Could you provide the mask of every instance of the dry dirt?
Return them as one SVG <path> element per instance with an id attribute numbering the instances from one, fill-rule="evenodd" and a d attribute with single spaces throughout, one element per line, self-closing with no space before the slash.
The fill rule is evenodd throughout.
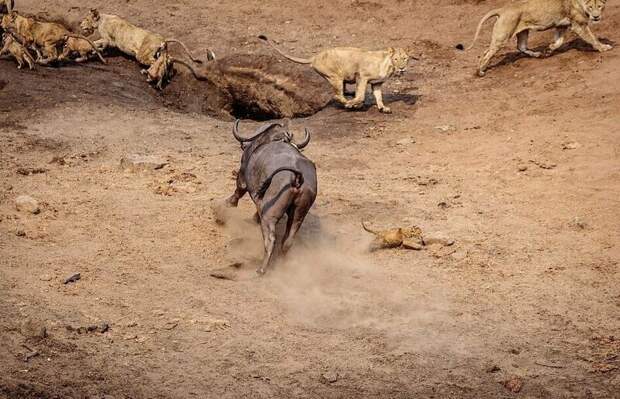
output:
<path id="1" fill-rule="evenodd" d="M 601 55 L 574 38 L 553 56 L 543 59 L 522 58 L 507 47 L 484 79 L 473 77 L 475 66 L 489 39 L 490 25 L 472 52 L 455 51 L 456 43 L 469 43 L 481 15 L 501 1 L 355 1 L 224 1 L 172 0 L 162 3 L 144 0 L 41 1 L 23 0 L 17 6 L 24 11 L 63 14 L 73 23 L 94 6 L 184 41 L 202 57 L 210 47 L 219 55 L 271 52 L 253 38 L 261 32 L 281 41 L 283 49 L 302 56 L 332 45 L 407 46 L 420 58 L 403 77 L 388 82 L 384 96 L 394 115 L 381 115 L 374 107 L 352 113 L 332 105 L 310 117 L 290 122 L 296 131 L 308 126 L 315 135 L 305 153 L 318 164 L 319 195 L 288 259 L 261 279 L 251 271 L 262 256 L 259 230 L 251 223 L 252 207 L 247 197 L 225 227 L 217 225 L 210 205 L 232 193 L 240 149 L 230 134 L 231 122 L 165 107 L 160 95 L 146 85 L 138 67 L 122 57 L 112 58 L 110 67 L 99 64 L 18 72 L 12 61 L 0 60 L 0 397 L 5 398 L 372 398 L 620 398 L 620 210 L 620 106 L 620 3 L 609 0 L 604 18 L 593 30 L 617 47 Z M 418 251 L 399 249 L 364 252 L 372 237 L 360 228 L 362 218 L 378 229 L 417 225 L 427 234 L 448 236 L 455 245 Z M 121 158 L 134 153 L 161 157 L 167 165 L 154 171 L 134 172 L 119 168 Z M 211 278 L 209 272 L 240 260 L 245 262 L 236 281 Z M 16 210 L 15 198 L 27 194 L 40 201 L 38 214 Z M 534 47 L 550 42 L 551 32 L 530 35 Z M 78 271 L 82 279 L 63 285 L 64 279 Z M 248 120 L 241 125 L 247 130 L 259 125 Z"/>

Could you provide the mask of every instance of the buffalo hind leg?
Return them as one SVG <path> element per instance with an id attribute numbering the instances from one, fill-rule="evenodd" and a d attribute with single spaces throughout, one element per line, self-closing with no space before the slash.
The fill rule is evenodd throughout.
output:
<path id="1" fill-rule="evenodd" d="M 520 52 L 529 56 L 537 58 L 543 54 L 541 52 L 533 51 L 528 48 L 527 43 L 528 42 L 529 30 L 525 30 L 517 33 L 517 47 Z"/>
<path id="2" fill-rule="evenodd" d="M 276 240 L 276 222 L 272 219 L 267 220 L 263 219 L 261 226 L 264 242 L 265 253 L 265 257 L 261 266 L 257 270 L 258 275 L 263 275 L 271 264 L 273 259 Z"/>
<path id="3" fill-rule="evenodd" d="M 288 214 L 287 227 L 282 246 L 282 251 L 285 255 L 290 249 L 293 243 L 294 239 L 304 220 L 308 212 L 307 207 L 294 207 Z"/>

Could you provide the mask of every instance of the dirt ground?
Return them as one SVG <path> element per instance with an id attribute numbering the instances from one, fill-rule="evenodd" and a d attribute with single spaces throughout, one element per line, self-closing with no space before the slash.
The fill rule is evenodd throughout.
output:
<path id="1" fill-rule="evenodd" d="M 169 108 L 139 73 L 139 67 L 122 57 L 111 58 L 109 67 L 97 63 L 17 72 L 13 61 L 0 60 L 0 398 L 35 398 L 620 398 L 620 138 L 620 3 L 609 0 L 602 22 L 592 29 L 617 48 L 597 54 L 574 36 L 553 56 L 542 59 L 520 58 L 511 42 L 484 78 L 473 77 L 478 58 L 489 42 L 490 22 L 472 52 L 456 51 L 456 43 L 469 44 L 480 17 L 501 1 L 323 1 L 264 1 L 133 0 L 47 1 L 21 0 L 18 9 L 64 15 L 74 23 L 94 6 L 185 42 L 202 57 L 210 47 L 219 55 L 272 52 L 254 38 L 261 32 L 275 38 L 285 50 L 303 57 L 327 46 L 407 47 L 419 58 L 404 76 L 390 80 L 383 93 L 394 114 L 385 116 L 372 107 L 352 113 L 331 105 L 311 117 L 291 121 L 294 131 L 310 128 L 314 137 L 304 153 L 318 165 L 319 195 L 289 257 L 261 279 L 252 272 L 262 256 L 259 229 L 251 223 L 252 203 L 246 197 L 225 226 L 217 226 L 211 205 L 231 194 L 241 149 L 230 134 L 231 121 Z M 425 234 L 454 239 L 454 246 L 365 252 L 372 237 L 360 228 L 360 219 L 377 228 L 418 225 Z M 167 163 L 157 170 L 134 172 L 120 168 L 121 159 L 132 154 L 154 155 Z M 236 281 L 212 278 L 209 273 L 235 262 L 243 262 Z M 15 199 L 26 194 L 40 201 L 38 214 L 16 210 Z M 552 32 L 531 34 L 533 48 L 550 42 Z M 82 279 L 63 285 L 64 279 L 78 271 Z M 249 131 L 260 123 L 245 120 L 240 127 Z"/>

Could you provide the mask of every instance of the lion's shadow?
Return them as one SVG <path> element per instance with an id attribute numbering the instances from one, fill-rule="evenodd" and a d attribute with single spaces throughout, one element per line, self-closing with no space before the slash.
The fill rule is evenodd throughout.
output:
<path id="1" fill-rule="evenodd" d="M 548 45 L 544 45 L 538 46 L 530 50 L 541 52 L 544 54 L 539 58 L 550 58 L 556 56 L 556 55 L 565 53 L 571 50 L 576 50 L 584 52 L 598 52 L 591 45 L 580 38 L 576 38 L 566 43 L 550 54 L 546 53 Z M 523 58 L 533 58 L 518 51 L 505 54 L 503 58 L 495 64 L 491 65 L 488 69 L 492 69 L 501 66 L 510 65 Z M 605 38 L 599 38 L 600 41 L 605 44 L 615 45 L 615 42 Z"/>

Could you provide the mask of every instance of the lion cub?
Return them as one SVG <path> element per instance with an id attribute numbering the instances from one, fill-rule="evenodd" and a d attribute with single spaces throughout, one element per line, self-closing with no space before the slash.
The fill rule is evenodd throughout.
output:
<path id="1" fill-rule="evenodd" d="M 308 59 L 294 57 L 286 54 L 276 47 L 274 43 L 265 36 L 261 35 L 257 37 L 271 46 L 280 54 L 291 61 L 302 64 L 311 64 L 314 70 L 322 76 L 331 84 L 335 91 L 335 99 L 349 109 L 362 107 L 364 101 L 367 84 L 371 85 L 378 109 L 382 112 L 391 113 L 390 108 L 384 105 L 381 90 L 383 83 L 394 74 L 401 74 L 405 72 L 410 57 L 403 48 L 391 48 L 381 51 L 369 51 L 364 49 L 339 47 L 324 50 L 313 57 Z M 356 83 L 355 97 L 351 100 L 347 100 L 344 96 L 344 83 Z"/>
<path id="2" fill-rule="evenodd" d="M 17 68 L 20 69 L 23 67 L 24 63 L 28 64 L 29 69 L 34 69 L 34 65 L 35 61 L 23 45 L 16 41 L 13 36 L 5 32 L 2 36 L 2 40 L 4 44 L 0 52 L 0 56 L 9 53 L 16 59 L 18 66 Z"/>
<path id="3" fill-rule="evenodd" d="M 509 39 L 516 35 L 518 51 L 533 57 L 539 57 L 543 54 L 528 49 L 527 45 L 528 35 L 530 30 L 542 31 L 555 28 L 555 40 L 548 48 L 549 53 L 561 47 L 564 42 L 565 35 L 569 28 L 597 50 L 601 52 L 611 50 L 611 46 L 600 42 L 590 29 L 589 24 L 600 21 L 605 4 L 605 0 L 524 0 L 490 11 L 483 17 L 478 26 L 472 43 L 467 49 L 471 49 L 478 37 L 482 26 L 489 18 L 498 17 L 493 29 L 491 44 L 480 60 L 478 71 L 478 76 L 484 76 L 486 70 L 491 59 Z"/>

